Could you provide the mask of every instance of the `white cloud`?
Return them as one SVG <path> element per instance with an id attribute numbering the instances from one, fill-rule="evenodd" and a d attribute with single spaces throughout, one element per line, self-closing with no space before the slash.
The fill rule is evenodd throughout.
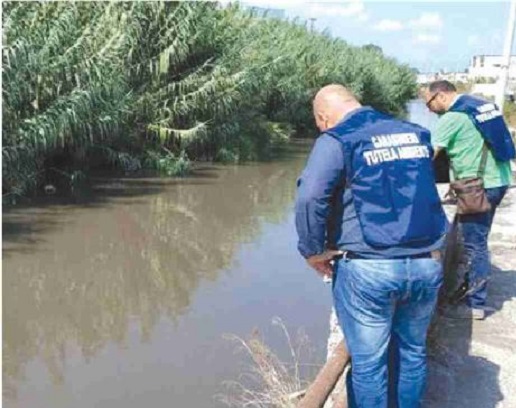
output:
<path id="1" fill-rule="evenodd" d="M 419 33 L 420 34 L 416 34 L 413 38 L 414 43 L 419 44 L 426 44 L 435 45 L 440 43 L 441 41 L 441 36 L 437 34 L 433 34 Z"/>
<path id="2" fill-rule="evenodd" d="M 369 17 L 365 9 L 363 1 L 359 0 L 353 0 L 342 3 L 310 3 L 309 7 L 303 13 L 308 17 L 332 17 L 353 18 L 362 22 L 367 21 Z"/>
<path id="3" fill-rule="evenodd" d="M 412 42 L 415 44 L 424 45 L 435 45 L 441 43 L 441 37 L 440 32 L 444 25 L 443 19 L 439 13 L 433 12 L 425 12 L 415 19 L 409 20 L 408 26 L 412 28 L 413 32 Z"/>
<path id="4" fill-rule="evenodd" d="M 444 23 L 439 13 L 433 12 L 427 12 L 421 14 L 419 18 L 415 19 L 409 21 L 409 25 L 413 28 L 418 31 L 429 30 L 438 30 L 442 28 Z"/>
<path id="5" fill-rule="evenodd" d="M 480 43 L 480 36 L 475 34 L 468 36 L 466 41 L 469 46 L 478 46 Z"/>
<path id="6" fill-rule="evenodd" d="M 387 19 L 383 19 L 373 26 L 373 29 L 377 31 L 399 31 L 404 29 L 403 25 L 400 21 L 396 20 Z"/>

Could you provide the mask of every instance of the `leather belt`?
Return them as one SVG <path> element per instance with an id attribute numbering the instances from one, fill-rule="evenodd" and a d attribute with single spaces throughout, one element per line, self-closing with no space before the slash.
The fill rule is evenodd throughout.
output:
<path id="1" fill-rule="evenodd" d="M 350 251 L 346 251 L 343 258 L 353 260 L 353 259 L 372 260 L 387 259 L 391 260 L 412 259 L 418 259 L 431 258 L 437 260 L 441 260 L 441 255 L 439 251 L 426 252 L 417 254 L 408 255 L 384 258 L 373 257 L 367 254 L 361 254 Z"/>

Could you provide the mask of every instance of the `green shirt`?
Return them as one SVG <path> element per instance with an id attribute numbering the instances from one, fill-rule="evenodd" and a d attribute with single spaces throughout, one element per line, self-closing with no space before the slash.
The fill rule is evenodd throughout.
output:
<path id="1" fill-rule="evenodd" d="M 446 149 L 458 179 L 476 177 L 480 164 L 484 140 L 469 117 L 465 113 L 453 112 L 447 112 L 439 118 L 435 130 L 432 134 L 432 145 Z M 489 149 L 488 153 L 484 176 L 484 184 L 485 188 L 491 188 L 510 185 L 512 177 L 510 163 L 509 161 L 503 162 L 496 161 Z M 454 171 L 450 171 L 452 179 L 455 178 L 453 172 Z"/>

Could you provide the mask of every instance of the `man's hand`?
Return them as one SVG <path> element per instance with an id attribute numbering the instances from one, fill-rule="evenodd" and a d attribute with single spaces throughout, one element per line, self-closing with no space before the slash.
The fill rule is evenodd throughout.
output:
<path id="1" fill-rule="evenodd" d="M 452 189 L 450 187 L 449 189 L 441 200 L 441 204 L 446 205 L 453 204 L 457 204 L 457 199 L 456 195 Z"/>
<path id="2" fill-rule="evenodd" d="M 343 255 L 344 252 L 339 250 L 328 250 L 320 254 L 312 256 L 307 259 L 307 263 L 314 269 L 323 277 L 331 277 L 333 270 L 332 266 L 330 263 L 334 258 L 334 257 L 339 255 Z"/>

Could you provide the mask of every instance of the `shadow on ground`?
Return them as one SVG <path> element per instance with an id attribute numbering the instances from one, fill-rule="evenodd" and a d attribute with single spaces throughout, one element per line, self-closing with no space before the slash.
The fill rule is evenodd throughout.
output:
<path id="1" fill-rule="evenodd" d="M 515 334 L 514 309 L 514 304 L 516 293 L 516 270 L 503 269 L 493 266 L 492 277 L 489 288 L 489 304 L 497 310 L 483 321 L 457 320 L 437 316 L 430 335 L 428 390 L 423 408 L 481 408 L 512 407 L 514 390 L 510 388 L 502 389 L 502 383 L 508 384 L 512 382 L 500 381 L 503 375 L 514 376 L 516 360 L 514 356 Z"/>

